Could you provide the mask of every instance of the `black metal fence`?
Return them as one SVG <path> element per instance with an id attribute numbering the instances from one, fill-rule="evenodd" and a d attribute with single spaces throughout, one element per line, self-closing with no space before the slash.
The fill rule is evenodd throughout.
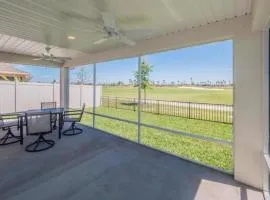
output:
<path id="1" fill-rule="evenodd" d="M 183 102 L 177 101 L 157 100 L 148 99 L 144 100 L 141 100 L 141 111 L 156 114 L 172 116 L 189 118 L 190 119 L 194 119 L 210 121 L 216 122 L 227 123 L 231 124 L 233 121 L 232 117 L 233 115 L 233 106 L 225 104 L 211 104 L 205 103 Z M 130 110 L 136 111 L 138 104 L 138 99 L 134 98 L 113 97 L 109 96 L 101 96 L 101 104 L 103 107 L 119 109 Z"/>

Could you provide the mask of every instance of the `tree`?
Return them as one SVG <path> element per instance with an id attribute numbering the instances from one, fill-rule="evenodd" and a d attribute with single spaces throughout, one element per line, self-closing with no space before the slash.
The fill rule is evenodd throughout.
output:
<path id="1" fill-rule="evenodd" d="M 118 80 L 117 85 L 121 86 L 119 85 L 123 85 L 125 84 L 121 81 L 119 81 Z"/>
<path id="2" fill-rule="evenodd" d="M 85 84 L 90 83 L 91 77 L 89 73 L 84 69 L 86 68 L 81 68 L 77 74 L 76 73 L 77 77 L 77 83 L 80 84 Z"/>
<path id="3" fill-rule="evenodd" d="M 142 61 L 141 66 L 141 88 L 143 89 L 144 93 L 144 99 L 146 103 L 146 92 L 148 88 L 149 90 L 151 83 L 150 78 L 150 74 L 153 70 L 153 66 L 149 64 L 144 61 Z M 134 74 L 135 77 L 138 81 L 139 79 L 139 71 L 136 71 Z M 138 84 L 135 85 L 138 86 Z"/>
<path id="4" fill-rule="evenodd" d="M 194 82 L 192 77 L 190 77 L 190 84 L 191 86 L 194 85 Z"/>

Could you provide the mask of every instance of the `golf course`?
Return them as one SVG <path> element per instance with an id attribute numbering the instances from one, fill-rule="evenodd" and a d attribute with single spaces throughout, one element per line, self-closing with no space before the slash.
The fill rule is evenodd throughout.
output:
<path id="1" fill-rule="evenodd" d="M 192 102 L 200 103 L 221 104 L 226 104 L 233 105 L 233 90 L 230 88 L 222 89 L 224 88 L 209 88 L 191 87 L 187 88 L 183 87 L 172 87 L 168 86 L 160 87 L 155 87 L 153 86 L 147 89 L 147 94 L 146 98 L 149 99 L 167 100 L 171 101 Z M 133 86 L 103 86 L 103 91 L 102 95 L 105 96 L 121 97 L 134 98 L 138 98 L 138 88 Z M 142 93 L 142 98 L 144 98 L 143 95 Z"/>

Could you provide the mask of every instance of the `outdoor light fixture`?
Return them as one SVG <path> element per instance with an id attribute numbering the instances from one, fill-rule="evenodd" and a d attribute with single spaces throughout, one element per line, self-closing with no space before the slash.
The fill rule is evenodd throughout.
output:
<path id="1" fill-rule="evenodd" d="M 75 40 L 77 38 L 74 36 L 68 36 L 67 39 L 71 40 Z"/>

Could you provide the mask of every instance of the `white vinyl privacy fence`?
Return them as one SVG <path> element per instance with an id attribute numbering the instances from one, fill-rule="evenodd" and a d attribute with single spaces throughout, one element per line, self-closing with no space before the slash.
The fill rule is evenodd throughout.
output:
<path id="1" fill-rule="evenodd" d="M 0 113 L 16 112 L 31 109 L 35 109 L 40 108 L 41 102 L 48 101 L 53 101 L 57 102 L 57 106 L 60 106 L 60 85 L 56 83 L 55 84 L 45 83 L 20 82 L 14 82 L 0 81 Z M 93 106 L 93 87 L 89 85 L 70 85 L 69 97 L 70 95 L 69 104 L 69 108 L 77 108 L 81 107 L 84 102 L 88 108 Z M 101 86 L 96 86 L 96 107 L 100 101 L 102 90 Z"/>

